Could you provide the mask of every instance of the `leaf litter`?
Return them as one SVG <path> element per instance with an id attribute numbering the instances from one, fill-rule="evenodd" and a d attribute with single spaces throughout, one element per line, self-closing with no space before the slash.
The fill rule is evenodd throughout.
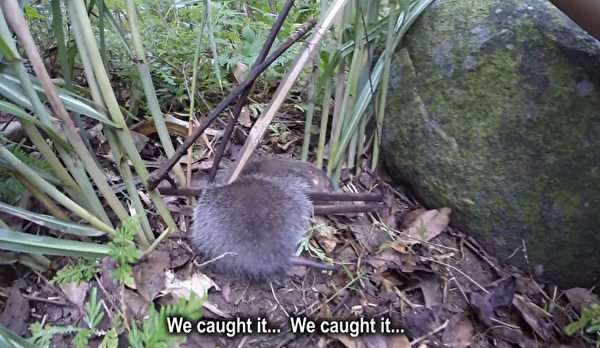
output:
<path id="1" fill-rule="evenodd" d="M 383 194 L 387 208 L 378 213 L 316 216 L 309 250 L 343 265 L 343 269 L 332 273 L 296 267 L 285 277 L 266 282 L 254 282 L 214 273 L 200 261 L 189 247 L 185 232 L 174 233 L 155 250 L 137 263 L 133 270 L 134 282 L 123 288 L 108 276 L 116 264 L 108 258 L 101 260 L 99 273 L 89 282 L 51 286 L 41 274 L 32 273 L 20 264 L 4 265 L 0 274 L 0 322 L 23 335 L 26 323 L 41 322 L 52 325 L 79 325 L 84 315 L 83 305 L 88 299 L 92 287 L 98 287 L 104 311 L 119 313 L 124 309 L 128 317 L 142 319 L 152 303 L 162 305 L 190 295 L 208 292 L 203 311 L 203 318 L 265 318 L 271 327 L 280 329 L 279 334 L 226 337 L 189 334 L 182 347 L 264 346 L 285 347 L 500 347 L 582 347 L 590 345 L 581 336 L 567 337 L 562 330 L 586 306 L 599 300 L 586 289 L 571 289 L 558 297 L 550 285 L 540 283 L 530 274 L 504 265 L 486 253 L 476 241 L 451 227 L 451 209 L 446 207 L 422 207 L 408 192 L 390 185 L 385 172 L 372 173 L 365 168 L 357 178 L 345 169 L 342 176 L 343 190 L 353 192 L 378 192 Z M 376 334 L 353 337 L 346 334 L 292 334 L 289 324 L 290 317 L 307 317 L 314 321 L 335 319 L 390 318 L 392 327 L 405 329 L 400 335 Z M 258 150 L 296 158 L 299 154 L 302 124 L 292 121 L 295 110 L 288 110 L 273 128 L 277 132 L 264 138 Z M 138 145 L 145 161 L 159 163 L 165 159 L 158 147 L 152 124 L 145 122 L 143 137 Z M 185 226 L 189 210 L 184 196 L 169 199 L 169 205 L 180 226 Z M 194 181 L 201 182 L 214 158 L 203 154 L 193 158 Z M 114 179 L 119 178 L 110 153 L 104 152 L 99 157 Z M 235 136 L 243 140 L 250 122 L 245 118 L 245 124 L 236 126 Z M 180 137 L 188 124 L 173 120 L 174 137 Z M 212 144 L 222 135 L 222 130 L 215 130 L 205 138 Z M 226 155 L 234 159 L 241 145 L 233 143 Z M 103 145 L 102 133 L 96 131 L 91 143 Z M 51 278 L 60 267 L 56 264 L 44 274 Z M 154 230 L 162 230 L 162 226 L 153 221 Z M 58 338 L 54 342 L 68 344 L 68 340 Z M 103 322 L 110 323 L 109 316 L 105 314 Z"/>

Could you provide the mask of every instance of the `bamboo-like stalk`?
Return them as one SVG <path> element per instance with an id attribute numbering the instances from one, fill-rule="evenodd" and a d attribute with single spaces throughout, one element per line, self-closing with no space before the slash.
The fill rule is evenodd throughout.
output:
<path id="1" fill-rule="evenodd" d="M 115 235 L 114 229 L 101 221 L 63 194 L 57 189 L 46 181 L 37 173 L 22 162 L 2 145 L 0 143 L 0 157 L 6 161 L 15 168 L 15 170 L 25 177 L 42 192 L 47 194 L 62 205 L 88 222 L 97 229 L 108 234 Z"/>
<path id="2" fill-rule="evenodd" d="M 168 158 L 172 156 L 175 151 L 162 113 L 158 101 L 148 66 L 146 57 L 141 37 L 136 8 L 134 0 L 125 0 L 125 4 L 135 55 L 132 59 L 136 64 L 139 71 L 140 77 L 151 115 L 161 143 Z M 178 162 L 173 168 L 175 174 L 180 186 L 184 187 L 186 182 L 184 172 Z"/>
<path id="3" fill-rule="evenodd" d="M 65 189 L 71 198 L 93 211 L 101 217 L 104 222 L 110 224 L 110 222 L 83 170 L 67 151 L 59 145 L 57 148 L 58 153 L 69 170 L 68 172 L 62 165 L 42 136 L 34 125 L 26 121 L 24 122 L 20 121 L 26 133 L 32 142 L 50 165 L 55 173 L 65 186 Z M 12 63 L 23 90 L 28 97 L 33 109 L 43 123 L 47 125 L 51 123 L 49 114 L 37 95 L 21 61 L 12 58 Z M 16 46 L 10 35 L 6 21 L 0 21 L 0 34 L 4 42 L 12 51 L 16 52 Z M 0 18 L 5 17 L 0 6 Z M 75 180 L 71 178 L 70 172 Z M 87 194 L 83 193 L 87 190 Z"/>
<path id="4" fill-rule="evenodd" d="M 25 177 L 19 173 L 13 171 L 13 174 L 18 181 L 44 206 L 54 217 L 67 221 L 71 221 L 67 215 L 47 196 L 42 192 Z"/>
<path id="5" fill-rule="evenodd" d="M 105 103 L 113 122 L 121 128 L 116 131 L 119 140 L 122 145 L 125 152 L 131 160 L 138 175 L 144 186 L 146 186 L 149 178 L 149 173 L 136 149 L 133 139 L 122 115 L 107 75 L 101 60 L 89 20 L 85 11 L 85 7 L 82 0 L 73 0 L 69 2 L 69 11 L 72 21 L 78 20 L 84 38 L 84 42 L 91 60 L 94 72 L 96 78 Z M 171 216 L 169 211 L 156 190 L 149 190 L 148 193 L 155 206 L 156 210 L 166 224 L 176 230 L 178 230 L 177 225 Z"/>
<path id="6" fill-rule="evenodd" d="M 204 29 L 206 24 L 209 13 L 208 7 L 205 6 L 204 12 L 200 26 L 200 32 L 197 39 L 192 66 L 192 76 L 191 87 L 188 93 L 190 101 L 188 121 L 188 131 L 187 136 L 189 137 L 192 135 L 194 122 L 197 78 L 198 74 L 198 66 L 204 33 Z M 188 150 L 187 155 L 186 178 L 187 186 L 188 188 L 191 181 L 193 154 L 193 145 Z M 195 205 L 196 201 L 194 197 L 188 197 L 188 204 L 192 206 Z M 186 224 L 190 221 L 186 220 Z"/>
<path id="7" fill-rule="evenodd" d="M 51 0 L 52 18 L 52 25 L 58 51 L 59 60 L 61 65 L 65 83 L 65 86 L 68 91 L 73 92 L 72 77 L 72 66 L 69 65 L 66 48 L 63 28 L 62 13 L 60 4 L 60 0 Z M 74 113 L 74 116 L 80 135 L 93 159 L 98 164 L 99 162 L 93 150 L 80 115 L 79 113 Z M 102 30 L 99 31 L 102 35 Z"/>
<path id="8" fill-rule="evenodd" d="M 221 139 L 222 139 L 216 150 L 213 163 L 209 175 L 209 181 L 213 181 L 216 175 L 222 157 L 233 132 L 236 123 L 244 106 L 246 105 L 248 96 L 251 94 L 254 87 L 253 83 L 245 88 L 239 96 L 231 117 L 228 121 L 227 125 Z M 293 5 L 295 0 L 287 0 L 284 4 L 272 25 L 269 33 L 253 65 L 253 69 L 258 65 L 263 64 L 276 38 L 278 32 L 279 32 Z"/>
<path id="9" fill-rule="evenodd" d="M 331 4 L 324 16 L 315 27 L 316 29 L 313 35 L 307 41 L 295 64 L 284 78 L 274 95 L 269 105 L 264 111 L 251 130 L 247 140 L 243 147 L 239 161 L 228 181 L 231 182 L 235 180 L 250 157 L 275 114 L 278 110 L 306 64 L 324 37 L 327 31 L 335 19 L 346 3 L 346 0 L 335 0 Z"/>
<path id="10" fill-rule="evenodd" d="M 336 164 L 332 159 L 336 158 L 337 153 L 340 151 L 340 142 L 342 131 L 348 132 L 346 125 L 347 111 L 351 106 L 354 100 L 353 96 L 356 92 L 360 73 L 363 69 L 366 62 L 366 56 L 364 50 L 357 46 L 353 55 L 349 73 L 348 74 L 348 81 L 346 86 L 339 116 L 339 120 L 334 135 L 331 140 L 331 153 L 327 168 L 328 174 L 331 174 Z M 358 26 L 358 28 L 355 28 L 356 33 L 355 42 L 359 43 L 363 33 L 362 26 Z"/>
<path id="11" fill-rule="evenodd" d="M 331 100 L 332 85 L 331 78 L 328 77 L 325 82 L 325 88 L 322 107 L 320 127 L 318 145 L 316 166 L 321 169 L 323 166 L 324 150 L 327 132 L 327 130 Z"/>
<path id="12" fill-rule="evenodd" d="M 113 130 L 106 132 L 107 138 L 111 139 L 110 141 L 112 144 L 111 148 L 116 159 L 119 158 L 118 165 L 119 169 L 124 181 L 126 188 L 130 195 L 131 200 L 138 215 L 141 219 L 142 231 L 138 230 L 138 241 L 144 249 L 150 247 L 151 241 L 154 241 L 154 236 L 148 220 L 147 215 L 143 209 L 143 205 L 138 194 L 132 178 L 133 176 L 126 157 L 122 156 L 121 151 L 118 145 L 116 135 Z"/>
<path id="13" fill-rule="evenodd" d="M 209 114 L 193 132 L 191 136 L 186 139 L 177 149 L 174 155 L 165 162 L 163 166 L 154 172 L 152 177 L 148 184 L 148 189 L 155 189 L 164 178 L 172 167 L 179 159 L 189 147 L 193 145 L 197 138 L 201 136 L 206 128 L 217 118 L 220 113 L 238 97 L 242 94 L 244 90 L 252 84 L 256 78 L 290 47 L 294 43 L 304 36 L 316 23 L 314 20 L 309 20 L 302 25 L 283 43 L 270 55 L 262 63 L 255 65 L 243 81 L 236 87 L 231 90 L 227 97 L 222 100 Z"/>
<path id="14" fill-rule="evenodd" d="M 345 123 L 347 128 L 344 132 L 339 143 L 337 152 L 331 156 L 330 161 L 333 161 L 333 166 L 341 166 L 343 158 L 344 151 L 350 141 L 352 135 L 352 131 L 358 127 L 362 116 L 366 110 L 370 100 L 374 92 L 370 85 L 363 85 L 360 91 L 357 95 L 352 111 L 349 115 L 349 119 Z M 417 0 L 409 5 L 403 12 L 396 23 L 394 40 L 391 49 L 393 51 L 400 41 L 408 29 L 423 11 L 431 4 L 432 0 Z M 376 86 L 380 84 L 383 68 L 383 62 L 384 56 L 380 56 L 377 62 L 371 72 L 371 85 Z"/>
<path id="15" fill-rule="evenodd" d="M 313 63 L 312 73 L 311 73 L 309 82 L 307 98 L 308 98 L 308 104 L 306 112 L 305 125 L 303 143 L 301 158 L 302 161 L 307 161 L 310 145 L 310 138 L 315 106 L 315 97 L 317 88 L 316 83 L 316 78 L 318 70 L 319 65 L 320 58 L 319 60 L 320 44 L 318 49 L 315 53 L 312 59 Z"/>
<path id="16" fill-rule="evenodd" d="M 62 122 L 62 129 L 67 138 L 73 145 L 75 151 L 84 165 L 86 170 L 108 203 L 116 214 L 122 219 L 126 219 L 127 213 L 108 184 L 104 173 L 99 169 L 87 150 L 83 141 L 79 135 L 71 119 L 59 98 L 56 90 L 45 68 L 34 41 L 28 28 L 27 23 L 23 17 L 16 0 L 5 0 L 0 3 L 5 14 L 5 18 L 11 26 L 21 41 L 33 68 L 45 92 L 53 110 L 56 115 Z"/>
<path id="17" fill-rule="evenodd" d="M 115 130 L 108 127 L 104 129 L 106 137 L 117 164 L 130 199 L 137 215 L 141 217 L 140 229 L 138 229 L 138 240 L 143 247 L 148 247 L 150 244 L 150 240 L 154 240 L 153 232 L 143 205 L 134 182 L 132 173 L 126 161 L 123 157 Z M 79 48 L 79 54 L 86 76 L 92 99 L 98 105 L 103 105 L 101 94 L 86 47 L 83 43 L 83 38 L 80 30 L 78 21 L 73 21 L 72 24 L 74 29 L 73 33 L 77 44 Z"/>
<path id="18" fill-rule="evenodd" d="M 214 37 L 212 20 L 211 5 L 211 0 L 204 0 L 206 15 L 206 22 L 207 34 L 209 42 L 210 49 L 213 56 L 212 58 L 213 66 L 213 70 L 219 84 L 221 91 L 223 91 L 222 79 L 221 76 L 218 61 L 218 52 L 216 48 L 216 43 Z"/>
<path id="19" fill-rule="evenodd" d="M 384 54 L 384 69 L 381 84 L 382 88 L 379 89 L 378 100 L 376 107 L 376 131 L 373 146 L 371 169 L 375 172 L 379 160 L 381 137 L 383 125 L 383 121 L 386 107 L 386 103 L 391 63 L 392 47 L 394 36 L 394 26 L 397 20 L 397 7 L 396 0 L 390 0 L 389 4 L 390 8 L 388 16 L 388 21 L 386 43 L 386 48 Z"/>

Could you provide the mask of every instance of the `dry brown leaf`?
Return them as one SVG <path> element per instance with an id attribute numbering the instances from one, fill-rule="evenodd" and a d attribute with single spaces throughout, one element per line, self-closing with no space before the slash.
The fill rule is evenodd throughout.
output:
<path id="1" fill-rule="evenodd" d="M 422 241 L 427 242 L 434 238 L 438 235 L 448 226 L 450 219 L 451 208 L 445 207 L 440 209 L 429 210 L 419 215 L 405 232 L 411 237 L 418 241 Z"/>
<path id="2" fill-rule="evenodd" d="M 59 286 L 65 295 L 71 302 L 75 304 L 81 309 L 83 308 L 85 298 L 88 291 L 90 287 L 90 283 L 86 282 L 74 283 L 76 282 L 70 282 L 68 283 L 60 283 Z"/>
<path id="3" fill-rule="evenodd" d="M 238 84 L 242 82 L 246 77 L 248 73 L 249 68 L 248 65 L 242 62 L 238 62 L 233 66 L 232 71 L 233 75 Z"/>
<path id="4" fill-rule="evenodd" d="M 189 299 L 192 291 L 194 292 L 196 297 L 203 297 L 208 290 L 213 287 L 220 291 L 219 287 L 209 277 L 202 273 L 194 273 L 190 279 L 181 280 L 176 278 L 174 274 L 170 269 L 165 272 L 165 279 L 164 290 L 160 293 L 165 294 L 170 293 L 173 297 Z"/>
<path id="5" fill-rule="evenodd" d="M 238 122 L 242 125 L 246 127 L 252 127 L 251 110 L 246 106 L 245 105 L 242 109 L 238 118 Z"/>
<path id="6" fill-rule="evenodd" d="M 404 335 L 390 335 L 392 336 L 387 336 L 387 348 L 409 348 L 411 347 L 409 339 Z"/>
<path id="7" fill-rule="evenodd" d="M 402 254 L 408 253 L 407 252 L 407 248 L 405 244 L 403 243 L 398 242 L 394 242 L 390 244 L 389 247 L 398 252 Z"/>
<path id="8" fill-rule="evenodd" d="M 589 290 L 584 288 L 572 288 L 565 291 L 565 294 L 569 301 L 572 306 L 577 309 L 581 313 L 582 308 L 589 308 L 592 304 L 596 304 L 600 303 L 598 296 L 593 293 Z"/>
<path id="9" fill-rule="evenodd" d="M 515 294 L 512 303 L 519 311 L 527 324 L 533 329 L 535 333 L 545 341 L 549 341 L 551 334 L 548 330 L 552 328 L 552 323 L 548 320 L 551 316 L 549 313 L 517 294 Z"/>
<path id="10" fill-rule="evenodd" d="M 443 343 L 449 347 L 464 348 L 469 347 L 473 342 L 474 328 L 471 320 L 467 312 L 463 312 L 455 315 L 451 318 L 448 326 L 444 330 L 442 337 Z"/>
<path id="11" fill-rule="evenodd" d="M 29 312 L 30 306 L 28 300 L 24 298 L 17 286 L 12 286 L 5 289 L 7 298 L 4 309 L 0 315 L 0 323 L 10 330 L 20 335 L 25 335 L 27 332 L 27 320 L 29 317 Z"/>
<path id="12" fill-rule="evenodd" d="M 146 313 L 149 307 L 149 302 L 148 302 L 136 292 L 128 289 L 124 289 L 124 295 L 125 303 L 127 307 L 128 314 L 127 315 L 128 318 L 132 316 L 139 319 L 143 317 Z"/>
<path id="13" fill-rule="evenodd" d="M 408 212 L 402 217 L 401 228 L 402 229 L 408 229 L 416 220 L 421 215 L 427 211 L 423 208 L 419 208 Z"/>
<path id="14" fill-rule="evenodd" d="M 165 272 L 170 266 L 170 256 L 168 252 L 157 250 L 149 254 L 144 260 L 134 267 L 133 275 L 138 292 L 146 301 L 150 302 L 165 288 Z"/>

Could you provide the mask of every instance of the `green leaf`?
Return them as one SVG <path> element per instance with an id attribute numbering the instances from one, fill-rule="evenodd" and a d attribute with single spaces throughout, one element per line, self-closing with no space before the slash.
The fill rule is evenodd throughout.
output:
<path id="1" fill-rule="evenodd" d="M 82 115 L 89 117 L 109 126 L 120 129 L 121 127 L 118 126 L 107 117 L 105 109 L 94 104 L 94 103 L 64 89 L 56 87 L 59 97 L 67 109 Z M 32 109 L 31 104 L 29 100 L 20 87 L 20 83 L 17 77 L 8 72 L 9 69 L 5 69 L 0 74 L 0 93 L 4 96 L 20 106 L 28 109 Z M 43 88 L 34 76 L 28 75 L 35 90 L 43 101 L 48 101 Z"/>
<path id="2" fill-rule="evenodd" d="M 106 234 L 90 226 L 71 222 L 58 219 L 51 216 L 32 212 L 24 209 L 0 202 L 0 211 L 32 222 L 38 225 L 63 232 L 64 233 L 89 237 L 94 237 Z"/>
<path id="3" fill-rule="evenodd" d="M 118 346 L 118 336 L 116 331 L 114 327 L 112 329 L 107 332 L 104 338 L 98 347 L 101 348 L 117 348 Z"/>
<path id="4" fill-rule="evenodd" d="M 26 252 L 50 255 L 69 256 L 95 258 L 108 256 L 109 252 L 109 248 L 105 245 L 69 240 L 65 240 L 57 238 L 42 236 L 38 236 L 21 232 L 17 232 L 4 228 L 0 228 L 0 249 L 19 252 Z"/>
<path id="5" fill-rule="evenodd" d="M 37 346 L 26 340 L 21 337 L 15 333 L 11 331 L 6 328 L 0 323 L 0 347 L 13 348 L 37 348 Z"/>
<path id="6" fill-rule="evenodd" d="M 24 8 L 25 18 L 29 21 L 36 19 L 46 20 L 46 17 L 45 17 L 39 13 L 36 9 L 31 6 L 24 6 Z"/>
<path id="7" fill-rule="evenodd" d="M 0 110 L 6 113 L 11 114 L 21 120 L 28 121 L 40 127 L 56 142 L 64 148 L 69 151 L 73 150 L 72 149 L 69 143 L 57 132 L 51 127 L 43 124 L 37 119 L 29 114 L 24 110 L 18 106 L 12 103 L 4 101 L 0 101 Z"/>

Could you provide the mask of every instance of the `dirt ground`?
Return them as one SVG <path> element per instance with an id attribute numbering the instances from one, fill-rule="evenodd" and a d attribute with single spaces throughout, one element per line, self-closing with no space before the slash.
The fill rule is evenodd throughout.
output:
<path id="1" fill-rule="evenodd" d="M 302 256 L 342 266 L 333 273 L 293 266 L 284 277 L 261 282 L 238 279 L 212 272 L 190 249 L 185 231 L 189 208 L 184 197 L 167 197 L 166 202 L 183 230 L 170 236 L 149 256 L 140 260 L 134 269 L 135 288 L 122 289 L 107 275 L 114 265 L 109 258 L 102 260 L 101 272 L 90 283 L 54 285 L 49 282 L 57 270 L 68 262 L 68 258 L 57 258 L 47 272 L 39 273 L 17 264 L 0 266 L 0 322 L 21 335 L 29 336 L 28 324 L 36 322 L 52 325 L 82 325 L 84 306 L 91 287 L 97 286 L 105 309 L 123 309 L 119 295 L 123 292 L 127 315 L 142 319 L 151 301 L 158 304 L 171 302 L 178 292 L 173 289 L 179 286 L 194 290 L 209 289 L 203 310 L 203 319 L 228 320 L 250 319 L 256 325 L 264 317 L 266 326 L 276 332 L 262 334 L 212 335 L 188 334 L 183 347 L 515 347 L 591 347 L 593 341 L 580 335 L 569 337 L 564 334 L 563 327 L 575 318 L 588 293 L 583 289 L 571 289 L 565 292 L 538 280 L 528 271 L 507 266 L 486 253 L 477 241 L 452 228 L 452 212 L 445 207 L 424 207 L 411 197 L 409 188 L 393 186 L 383 170 L 373 174 L 363 167 L 362 173 L 355 177 L 345 170 L 341 190 L 345 192 L 374 192 L 383 194 L 386 208 L 374 213 L 315 216 L 310 237 L 311 252 L 304 251 Z M 287 157 L 296 156 L 300 149 L 281 145 L 285 140 L 266 137 L 260 151 Z M 314 332 L 293 333 L 289 322 L 295 318 L 304 318 L 316 324 Z M 205 157 L 194 164 L 197 183 L 202 180 L 213 159 Z M 283 115 L 277 121 L 297 135 L 300 131 L 300 124 Z M 144 158 L 157 158 L 156 142 L 147 141 Z M 56 335 L 51 346 L 70 346 L 69 335 Z M 113 326 L 112 315 L 105 315 L 98 329 L 107 330 Z M 362 333 L 374 327 L 376 332 L 350 337 L 362 319 Z M 234 140 L 227 154 L 227 158 L 234 158 L 241 145 Z M 381 330 L 387 318 L 387 330 L 396 329 L 393 333 Z M 126 339 L 121 334 L 119 346 L 126 346 Z M 235 131 L 243 137 L 246 129 L 241 127 Z M 365 319 L 375 318 L 371 327 Z M 95 347 L 101 339 L 91 339 Z M 165 286 L 169 279 L 176 286 Z M 101 141 L 96 146 L 106 149 Z"/>

